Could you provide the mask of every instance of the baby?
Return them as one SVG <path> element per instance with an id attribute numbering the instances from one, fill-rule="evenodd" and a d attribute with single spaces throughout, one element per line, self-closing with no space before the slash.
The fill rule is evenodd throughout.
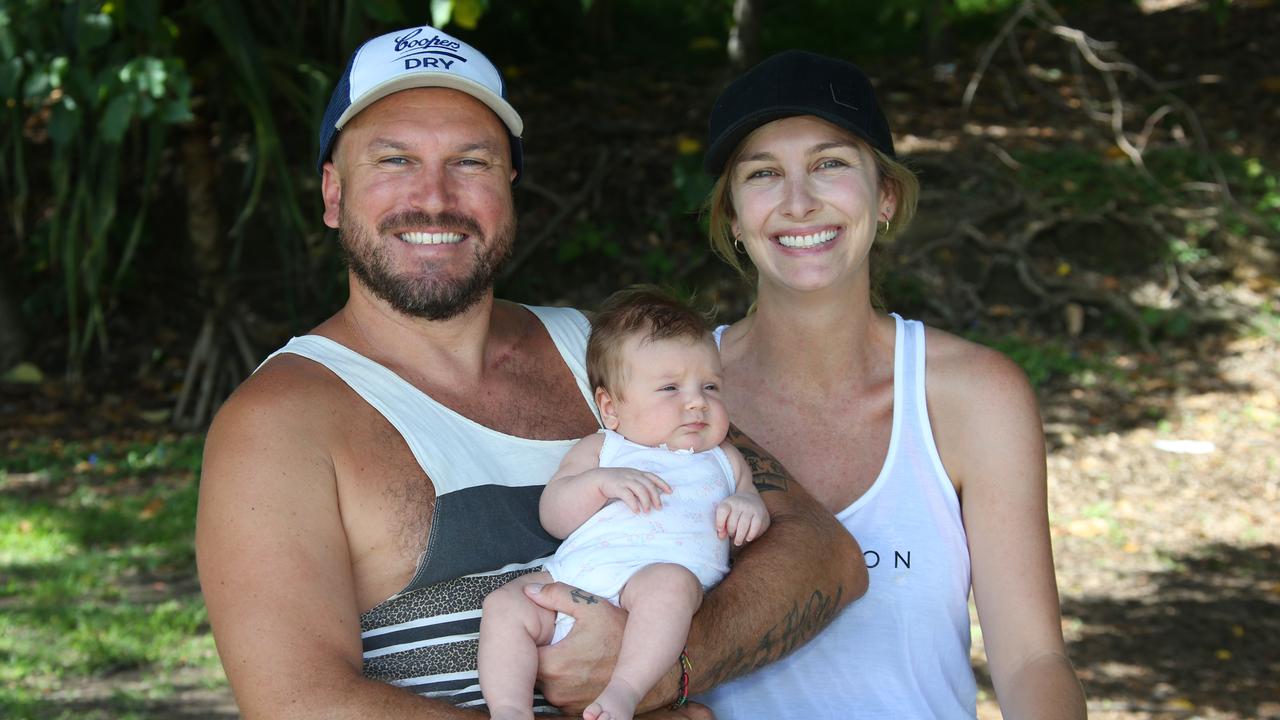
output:
<path id="1" fill-rule="evenodd" d="M 769 515 L 753 484 L 750 469 L 740 452 L 725 440 L 729 422 L 720 394 L 721 368 L 718 351 L 701 315 L 654 289 L 635 288 L 612 295 L 593 319 L 587 354 L 588 374 L 606 430 L 580 440 L 566 455 L 541 497 L 540 516 L 546 531 L 565 540 L 543 572 L 528 574 L 491 593 L 484 603 L 479 646 L 480 685 L 492 719 L 533 718 L 530 701 L 537 670 L 537 647 L 563 639 L 574 619 L 542 608 L 523 596 L 524 585 L 560 581 L 605 598 L 629 612 L 619 656 L 608 686 L 583 713 L 584 720 L 631 720 L 642 697 L 681 655 L 692 617 L 707 590 L 727 574 L 730 538 L 738 546 L 759 536 L 769 525 Z"/>

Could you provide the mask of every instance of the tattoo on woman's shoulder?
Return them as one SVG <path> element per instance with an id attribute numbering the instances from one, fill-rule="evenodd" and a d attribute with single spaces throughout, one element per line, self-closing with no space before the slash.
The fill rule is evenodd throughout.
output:
<path id="1" fill-rule="evenodd" d="M 788 491 L 790 476 L 779 461 L 735 427 L 731 426 L 728 435 L 730 442 L 736 446 L 751 468 L 753 483 L 758 492 L 777 491 Z"/>

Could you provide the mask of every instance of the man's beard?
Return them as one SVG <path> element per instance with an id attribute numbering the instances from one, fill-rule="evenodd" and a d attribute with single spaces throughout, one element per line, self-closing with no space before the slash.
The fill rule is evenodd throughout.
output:
<path id="1" fill-rule="evenodd" d="M 344 205 L 340 207 L 339 232 L 344 259 L 351 272 L 378 297 L 403 314 L 435 321 L 451 319 L 476 305 L 491 289 L 498 275 L 511 256 L 515 230 L 514 212 L 508 214 L 508 220 L 496 229 L 490 243 L 476 220 L 467 216 L 449 212 L 432 215 L 419 211 L 407 211 L 384 219 L 378 226 L 378 233 L 373 236 L 348 214 Z M 474 247 L 474 264 L 469 275 L 455 278 L 440 277 L 440 272 L 428 261 L 397 275 L 392 268 L 391 254 L 381 239 L 391 228 L 430 227 L 436 232 L 458 232 L 467 234 Z"/>

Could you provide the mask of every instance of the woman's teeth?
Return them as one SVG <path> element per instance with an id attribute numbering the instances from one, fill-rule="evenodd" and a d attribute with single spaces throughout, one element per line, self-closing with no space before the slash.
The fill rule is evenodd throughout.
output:
<path id="1" fill-rule="evenodd" d="M 837 236 L 837 230 L 826 230 L 820 232 L 802 235 L 782 235 L 777 238 L 778 242 L 785 247 L 792 248 L 807 248 L 828 242 Z"/>

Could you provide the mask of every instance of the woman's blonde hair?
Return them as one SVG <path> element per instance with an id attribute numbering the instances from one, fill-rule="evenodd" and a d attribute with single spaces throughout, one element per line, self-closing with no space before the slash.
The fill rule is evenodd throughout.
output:
<path id="1" fill-rule="evenodd" d="M 712 188 L 704 209 L 709 221 L 709 240 L 713 251 L 724 260 L 749 282 L 755 281 L 750 270 L 742 261 L 740 254 L 735 251 L 735 238 L 732 227 L 736 214 L 732 201 L 730 177 L 744 146 L 744 141 L 732 153 Z M 892 239 L 910 223 L 916 211 L 919 194 L 919 182 L 914 173 L 901 163 L 858 139 L 859 145 L 874 156 L 881 190 L 895 198 L 896 209 L 886 231 L 877 235 L 881 238 Z"/>

